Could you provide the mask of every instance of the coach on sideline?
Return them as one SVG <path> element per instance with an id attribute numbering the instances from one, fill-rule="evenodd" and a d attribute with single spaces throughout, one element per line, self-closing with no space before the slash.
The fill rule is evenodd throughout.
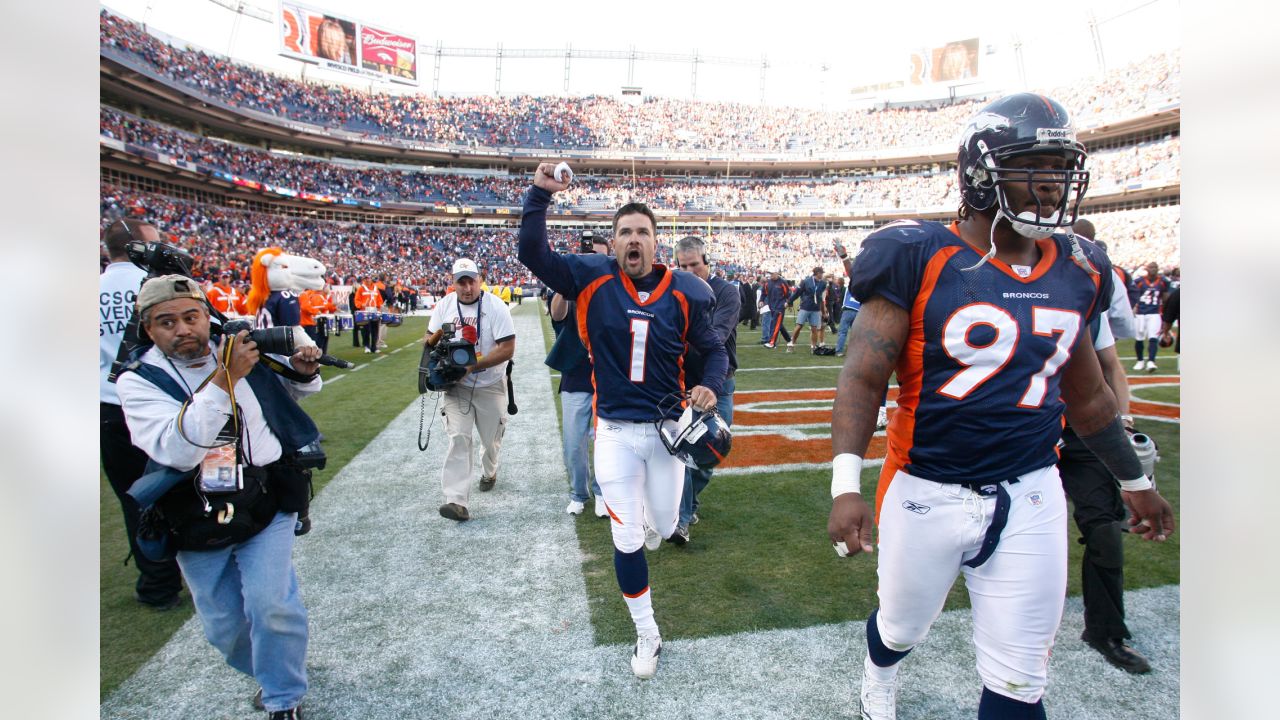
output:
<path id="1" fill-rule="evenodd" d="M 454 291 L 444 296 L 433 309 L 428 326 L 427 344 L 433 346 L 443 338 L 442 325 L 451 322 L 455 327 L 455 337 L 474 342 L 477 362 L 468 368 L 465 376 L 444 391 L 443 407 L 449 442 L 442 474 L 444 503 L 439 509 L 440 516 L 457 521 L 470 520 L 468 505 L 473 465 L 473 430 L 478 430 L 484 450 L 479 485 L 481 491 L 492 490 L 497 480 L 498 457 L 507 420 L 508 388 L 505 371 L 515 349 L 515 332 L 510 310 L 498 297 L 481 289 L 481 279 L 478 268 L 472 260 L 460 257 L 453 265 Z"/>
<path id="2" fill-rule="evenodd" d="M 718 338 L 723 342 L 728 358 L 728 368 L 720 391 L 717 395 L 716 408 L 726 426 L 731 426 L 733 411 L 734 375 L 737 367 L 736 352 L 736 335 L 741 299 L 738 290 L 725 280 L 711 275 L 703 239 L 695 236 L 681 238 L 676 245 L 676 264 L 680 269 L 692 273 L 709 284 L 715 297 L 712 328 Z M 699 505 L 698 496 L 709 483 L 713 471 L 697 468 L 685 468 L 685 479 L 677 527 L 667 541 L 681 546 L 690 541 L 689 529 Z M 691 346 L 686 351 L 685 364 L 686 384 L 691 387 L 701 385 L 705 358 L 695 347 Z"/>
<path id="3" fill-rule="evenodd" d="M 166 538 L 187 582 L 206 636 L 232 667 L 252 677 L 262 686 L 254 704 L 267 709 L 271 720 L 298 720 L 307 685 L 305 660 L 308 638 L 307 616 L 291 557 L 297 516 L 308 500 L 309 478 L 294 458 L 298 449 L 314 441 L 319 431 L 295 399 L 319 391 L 318 346 L 301 347 L 288 361 L 301 380 L 284 380 L 259 363 L 258 348 L 245 332 L 210 343 L 210 314 L 205 296 L 194 280 L 177 274 L 148 279 L 139 292 L 136 312 L 151 344 L 118 380 L 118 390 L 134 443 L 150 456 L 149 472 L 129 489 L 144 510 L 142 523 L 154 538 Z M 226 705 L 211 698 L 211 707 Z"/>

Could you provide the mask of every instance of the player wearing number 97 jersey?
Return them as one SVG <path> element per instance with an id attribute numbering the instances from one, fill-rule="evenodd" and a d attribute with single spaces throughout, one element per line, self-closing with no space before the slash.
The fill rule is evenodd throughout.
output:
<path id="1" fill-rule="evenodd" d="M 1040 257 L 1034 267 L 1013 267 L 996 259 L 973 271 L 965 271 L 982 257 L 959 236 L 957 225 L 902 220 L 867 237 L 854 264 L 850 289 L 859 299 L 879 295 L 910 311 L 912 322 L 906 345 L 898 360 L 899 406 L 889 427 L 889 453 L 882 476 L 891 480 L 896 469 L 936 482 L 975 484 L 996 483 L 1057 462 L 1055 445 L 1062 432 L 1063 403 L 1059 391 L 1060 370 L 1067 361 L 1083 328 L 1107 306 L 1113 275 L 1105 255 L 1090 242 L 1080 243 L 1097 273 L 1088 272 L 1073 262 L 1067 235 L 1058 235 L 1036 241 Z M 877 500 L 882 499 L 889 483 L 882 483 Z"/>
<path id="2" fill-rule="evenodd" d="M 1104 383 L 1087 324 L 1109 304 L 1112 279 L 1109 263 L 1096 246 L 1069 233 L 1087 184 L 1083 153 L 1063 106 L 1041 95 L 1019 94 L 997 100 L 975 116 L 964 131 L 958 155 L 962 204 L 957 222 L 948 225 L 912 220 L 891 223 L 867 238 L 853 263 L 849 286 L 862 306 L 852 328 L 833 413 L 833 504 L 827 531 L 838 552 L 872 551 L 869 510 L 861 495 L 860 471 L 885 383 L 896 370 L 899 386 L 898 408 L 889 422 L 887 456 L 880 473 L 875 516 L 879 533 L 878 608 L 867 621 L 868 654 L 863 663 L 861 715 L 868 720 L 896 718 L 898 667 L 938 615 L 957 576 L 963 573 L 972 608 L 977 666 L 984 685 L 977 712 L 980 720 L 1043 719 L 1048 657 L 1061 619 L 1067 575 L 1066 501 L 1056 469 L 1056 448 L 1065 412 L 1085 443 L 1121 482 L 1127 501 L 1143 519 L 1138 534 L 1162 541 L 1173 529 L 1170 506 L 1151 490 L 1121 426 L 1114 397 Z"/>
<path id="3" fill-rule="evenodd" d="M 615 257 L 599 255 L 561 255 L 549 249 L 546 231 L 546 211 L 553 193 L 567 187 L 571 175 L 560 175 L 546 162 L 535 170 L 534 186 L 526 194 L 519 236 L 519 260 L 550 288 L 577 302 L 577 327 L 592 360 L 596 416 L 595 473 L 611 522 L 616 577 L 638 633 L 631 665 L 636 676 L 649 679 L 655 672 L 662 641 L 653 614 L 644 547 L 654 550 L 675 530 L 684 482 L 684 465 L 664 446 L 657 425 L 673 430 L 684 406 L 668 402 L 665 420 L 658 406 L 667 394 L 685 392 L 683 365 L 686 346 L 696 347 L 706 360 L 702 384 L 689 390 L 689 402 L 700 411 L 714 407 L 729 363 L 725 347 L 711 325 L 715 299 L 709 286 L 695 275 L 655 264 L 656 220 L 648 207 L 634 202 L 616 212 L 613 223 Z"/>

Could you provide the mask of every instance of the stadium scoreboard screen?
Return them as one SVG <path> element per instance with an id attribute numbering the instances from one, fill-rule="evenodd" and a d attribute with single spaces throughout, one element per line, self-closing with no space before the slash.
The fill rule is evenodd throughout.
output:
<path id="1" fill-rule="evenodd" d="M 285 0 L 280 3 L 280 54 L 341 72 L 417 86 L 417 42 L 413 37 L 310 6 Z"/>

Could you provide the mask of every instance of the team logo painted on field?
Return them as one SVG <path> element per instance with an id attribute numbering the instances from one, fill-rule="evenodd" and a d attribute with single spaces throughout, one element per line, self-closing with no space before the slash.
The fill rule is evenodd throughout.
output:
<path id="1" fill-rule="evenodd" d="M 910 500 L 907 500 L 902 503 L 903 508 L 914 513 L 921 515 L 927 514 L 931 508 L 930 506 L 923 505 Z"/>
<path id="2" fill-rule="evenodd" d="M 736 392 L 732 430 L 734 435 L 734 449 L 717 471 L 741 474 L 787 469 L 807 469 L 830 465 L 832 454 L 830 432 L 835 388 L 806 388 L 800 389 Z M 1135 398 L 1131 402 L 1131 411 L 1135 416 L 1180 421 L 1180 408 L 1177 404 L 1141 401 Z M 872 437 L 865 456 L 866 467 L 878 466 L 885 458 L 886 440 L 885 431 L 878 431 Z M 1180 378 L 1175 376 L 1136 376 L 1129 378 L 1131 387 L 1180 385 Z M 896 415 L 898 387 L 891 386 L 888 393 L 890 421 Z"/>
<path id="3" fill-rule="evenodd" d="M 1043 493 L 1040 491 L 1033 491 L 1027 495 L 1028 502 L 1033 506 L 1038 507 L 1042 505 L 1043 501 Z"/>

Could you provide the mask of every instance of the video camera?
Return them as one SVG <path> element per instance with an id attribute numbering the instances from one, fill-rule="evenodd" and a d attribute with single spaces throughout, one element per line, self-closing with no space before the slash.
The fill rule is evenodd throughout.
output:
<path id="1" fill-rule="evenodd" d="M 180 248 L 160 241 L 146 242 L 148 241 L 131 240 L 126 246 L 126 251 L 130 261 L 140 268 L 147 271 L 147 278 L 175 274 L 191 277 L 192 256 Z"/>
<path id="2" fill-rule="evenodd" d="M 126 252 L 131 262 L 148 273 L 144 280 L 165 275 L 181 275 L 190 278 L 193 259 L 190 254 L 176 246 L 158 241 L 144 241 L 132 239 L 126 245 Z M 139 316 L 133 313 L 127 325 L 119 349 L 108 374 L 108 382 L 114 383 L 136 349 L 142 344 L 139 332 Z M 126 223 L 125 228 L 134 239 L 132 227 Z M 222 315 L 211 309 L 214 316 L 220 320 L 224 319 Z"/>
<path id="3" fill-rule="evenodd" d="M 594 232 L 588 229 L 581 232 L 580 241 L 579 254 L 595 254 L 594 245 L 596 241 Z"/>
<path id="4" fill-rule="evenodd" d="M 427 345 L 424 349 L 419 368 L 418 388 L 420 393 L 445 391 L 450 388 L 466 375 L 467 367 L 477 364 L 475 344 L 457 335 L 457 326 L 452 323 L 445 323 L 440 327 L 441 338 L 434 346 Z"/>

